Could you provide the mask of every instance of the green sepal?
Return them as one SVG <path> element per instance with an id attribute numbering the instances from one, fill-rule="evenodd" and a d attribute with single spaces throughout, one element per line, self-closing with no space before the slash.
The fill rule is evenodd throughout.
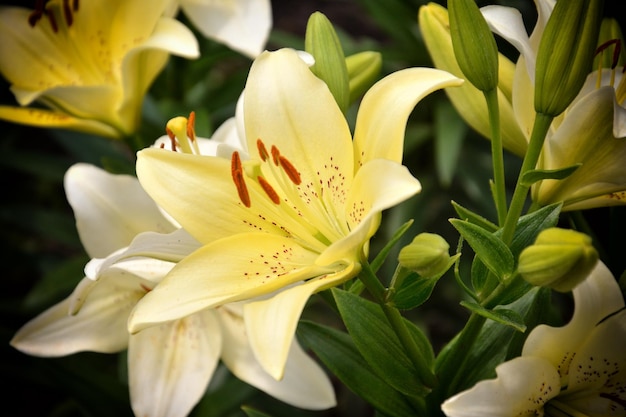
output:
<path id="1" fill-rule="evenodd" d="M 271 415 L 261 412 L 248 406 L 243 406 L 242 405 L 241 410 L 245 413 L 247 417 L 272 417 Z"/>
<path id="2" fill-rule="evenodd" d="M 305 320 L 300 320 L 297 333 L 300 340 L 306 347 L 310 348 L 334 375 L 353 392 L 381 412 L 390 417 L 409 417 L 417 415 L 417 411 L 406 397 L 386 383 L 383 379 L 373 372 L 370 366 L 359 352 L 354 343 L 348 334 L 333 328 Z"/>
<path id="3" fill-rule="evenodd" d="M 348 72 L 344 53 L 338 37 L 331 23 L 325 15 L 320 12 L 313 12 L 309 18 L 307 25 L 305 37 L 305 51 L 311 54 L 315 58 L 315 63 L 311 68 L 312 72 L 326 83 L 341 110 L 345 114 L 348 108 L 350 93 Z"/>
<path id="4" fill-rule="evenodd" d="M 421 379 L 410 360 L 379 305 L 349 292 L 334 288 L 332 292 L 345 325 L 356 347 L 375 373 L 393 388 L 408 396 L 418 398 L 428 393 L 427 389 L 422 386 Z M 414 324 L 409 321 L 405 320 L 405 324 L 411 332 L 412 336 L 429 365 L 434 362 L 434 354 L 427 338 Z"/>

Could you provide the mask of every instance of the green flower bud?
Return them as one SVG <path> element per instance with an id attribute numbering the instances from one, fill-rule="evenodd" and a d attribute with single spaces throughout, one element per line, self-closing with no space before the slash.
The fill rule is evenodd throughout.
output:
<path id="1" fill-rule="evenodd" d="M 346 57 L 346 63 L 349 82 L 349 103 L 353 103 L 360 97 L 378 80 L 382 64 L 382 57 L 379 52 L 365 51 Z"/>
<path id="2" fill-rule="evenodd" d="M 594 267 L 598 259 L 598 253 L 592 245 L 591 238 L 585 234 L 572 230 L 556 228 L 544 229 L 538 236 L 534 244 L 524 249 L 521 253 L 519 258 L 518 271 L 525 280 L 533 285 L 547 287 L 562 292 L 567 292 L 571 290 L 587 277 Z"/>
<path id="3" fill-rule="evenodd" d="M 398 256 L 398 260 L 401 266 L 409 270 L 416 272 L 423 277 L 432 277 L 440 275 L 446 272 L 451 265 L 451 258 L 448 251 L 449 245 L 444 238 L 436 234 L 426 233 L 421 233 L 415 237 L 411 243 L 401 249 Z"/>
<path id="4" fill-rule="evenodd" d="M 578 94 L 591 70 L 598 39 L 598 35 L 602 17 L 602 0 L 570 0 L 566 1 L 557 1 L 548 21 L 539 45 L 536 64 L 535 87 L 535 112 L 555 117 L 562 113 Z"/>
<path id="5" fill-rule="evenodd" d="M 305 36 L 305 51 L 311 54 L 315 59 L 315 63 L 311 68 L 312 72 L 326 83 L 334 97 L 341 110 L 345 113 L 348 107 L 350 94 L 348 72 L 344 53 L 338 37 L 331 23 L 325 15 L 319 12 L 314 12 L 309 18 L 307 25 Z"/>
<path id="6" fill-rule="evenodd" d="M 448 7 L 450 23 L 450 31 L 454 52 L 460 68 L 467 79 L 477 88 L 482 91 L 491 91 L 498 87 L 498 51 L 494 36 L 474 0 L 448 0 Z"/>

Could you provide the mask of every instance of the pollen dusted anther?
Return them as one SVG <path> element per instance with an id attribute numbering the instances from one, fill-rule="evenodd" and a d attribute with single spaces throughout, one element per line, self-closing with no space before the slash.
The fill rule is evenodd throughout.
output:
<path id="1" fill-rule="evenodd" d="M 29 26 L 34 27 L 43 16 L 47 17 L 52 28 L 53 32 L 57 33 L 59 28 L 55 17 L 52 11 L 46 7 L 49 0 L 37 0 L 33 11 L 28 17 Z M 71 0 L 71 5 L 69 0 L 63 0 L 62 9 L 63 16 L 67 27 L 71 27 L 74 20 L 74 15 L 79 9 L 79 0 Z"/>

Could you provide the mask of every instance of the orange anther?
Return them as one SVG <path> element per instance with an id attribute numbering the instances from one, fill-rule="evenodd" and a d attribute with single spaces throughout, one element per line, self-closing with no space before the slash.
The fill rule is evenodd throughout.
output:
<path id="1" fill-rule="evenodd" d="M 258 151 L 261 159 L 264 163 L 266 161 L 269 155 L 265 146 L 261 139 L 257 139 L 257 143 L 256 141 Z"/>
<path id="2" fill-rule="evenodd" d="M 170 138 L 172 151 L 176 151 L 177 145 L 177 143 L 175 135 L 172 131 L 172 130 L 167 127 L 165 129 L 168 136 Z"/>
<path id="3" fill-rule="evenodd" d="M 279 161 L 280 153 L 278 149 L 273 144 L 271 148 L 271 153 L 273 160 L 274 164 L 277 166 L 279 166 Z"/>
<path id="4" fill-rule="evenodd" d="M 294 184 L 298 185 L 302 182 L 300 174 L 290 161 L 280 154 L 278 158 L 281 166 L 287 175 Z"/>
<path id="5" fill-rule="evenodd" d="M 259 183 L 265 192 L 272 201 L 276 204 L 280 204 L 280 199 L 278 195 L 271 185 L 262 177 L 260 176 L 258 177 L 257 178 Z"/>
<path id="6" fill-rule="evenodd" d="M 191 142 L 194 142 L 196 138 L 195 133 L 195 112 L 191 111 L 189 115 L 186 132 L 187 130 L 187 135 Z"/>
<path id="7" fill-rule="evenodd" d="M 231 174 L 234 182 L 237 189 L 238 195 L 241 201 L 248 209 L 251 205 L 250 197 L 245 183 L 241 161 L 239 153 L 235 151 L 232 155 L 231 160 Z"/>

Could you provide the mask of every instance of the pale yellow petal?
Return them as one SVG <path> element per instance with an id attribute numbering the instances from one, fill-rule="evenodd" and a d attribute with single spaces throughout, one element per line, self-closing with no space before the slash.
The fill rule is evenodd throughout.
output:
<path id="1" fill-rule="evenodd" d="M 284 374 L 282 380 L 278 381 L 264 370 L 254 355 L 249 343 L 242 315 L 242 303 L 226 305 L 217 309 L 223 329 L 224 347 L 221 358 L 228 368 L 235 376 L 251 385 L 288 404 L 305 409 L 327 409 L 336 405 L 336 401 L 332 383 L 324 371 L 312 358 L 307 355 L 296 341 L 292 344 L 288 355 Z"/>
<path id="2" fill-rule="evenodd" d="M 180 262 L 161 283 L 143 298 L 131 315 L 129 325 L 131 331 L 136 332 L 148 326 L 186 316 L 200 310 L 230 302 L 248 299 L 268 294 L 302 280 L 331 272 L 328 268 L 318 267 L 313 264 L 317 254 L 302 247 L 294 239 L 263 233 L 246 233 L 219 240 L 204 246 Z"/>
<path id="3" fill-rule="evenodd" d="M 458 86 L 462 84 L 462 80 L 445 71 L 431 68 L 409 68 L 392 73 L 379 81 L 369 89 L 363 98 L 358 111 L 354 136 L 354 151 L 357 168 L 373 159 L 380 158 L 401 162 L 402 158 L 406 124 L 410 115 L 419 101 L 431 93 L 442 88 Z"/>
<path id="4" fill-rule="evenodd" d="M 222 336 L 220 324 L 214 311 L 207 310 L 174 322 L 152 327 L 130 337 L 128 352 L 128 371 L 131 402 L 134 413 L 138 416 L 163 417 L 174 417 L 187 415 L 203 396 L 219 360 L 222 344 Z"/>

